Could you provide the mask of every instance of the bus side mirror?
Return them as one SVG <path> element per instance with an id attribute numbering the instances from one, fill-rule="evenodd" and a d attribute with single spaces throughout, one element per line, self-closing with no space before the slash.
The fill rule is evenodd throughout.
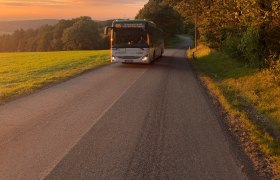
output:
<path id="1" fill-rule="evenodd" d="M 106 35 L 107 36 L 109 31 L 113 29 L 113 27 L 106 26 L 104 30 L 104 35 Z"/>

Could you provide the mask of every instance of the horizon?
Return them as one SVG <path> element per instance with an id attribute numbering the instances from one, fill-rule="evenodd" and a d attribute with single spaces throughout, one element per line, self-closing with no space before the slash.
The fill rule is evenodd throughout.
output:
<path id="1" fill-rule="evenodd" d="M 23 19 L 7 20 L 1 20 L 0 18 L 0 22 L 9 22 L 24 21 L 35 21 L 50 20 L 58 20 L 56 21 L 63 20 L 71 20 L 77 18 L 82 17 L 84 16 L 77 16 L 77 17 L 61 18 L 59 19 L 58 17 L 57 19 L 51 18 L 34 19 Z M 94 19 L 91 17 L 93 21 L 103 21 L 112 20 L 116 20 L 114 19 L 106 19 L 102 20 L 98 19 Z M 132 20 L 135 18 L 129 18 L 128 19 Z M 91 16 L 86 16 L 89 17 Z"/>
<path id="2" fill-rule="evenodd" d="M 0 0 L 0 21 L 20 21 L 52 19 L 60 20 L 61 19 L 71 19 L 82 16 L 89 16 L 94 20 L 99 21 L 122 18 L 123 19 L 134 19 L 136 15 L 139 11 L 149 0 L 136 0 L 132 2 L 128 0 L 104 0 L 101 2 L 94 0 L 83 0 L 79 1 L 75 0 L 56 0 L 38 1 L 32 0 L 23 2 L 18 0 Z"/>

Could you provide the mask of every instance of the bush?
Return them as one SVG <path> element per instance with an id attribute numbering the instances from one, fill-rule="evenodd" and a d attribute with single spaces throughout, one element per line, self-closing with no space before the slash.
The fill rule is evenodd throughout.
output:
<path id="1" fill-rule="evenodd" d="M 249 27 L 242 35 L 240 42 L 237 48 L 238 48 L 241 53 L 241 60 L 251 65 L 260 65 L 261 63 L 259 44 L 259 35 L 258 30 L 255 29 L 251 27 Z"/>
<path id="2" fill-rule="evenodd" d="M 280 86 L 280 56 L 274 55 L 270 55 L 266 60 L 267 69 L 271 74 L 274 77 L 272 78 L 274 82 L 275 83 Z"/>
<path id="3" fill-rule="evenodd" d="M 240 37 L 235 36 L 233 37 L 234 36 L 230 36 L 226 37 L 226 38 L 222 44 L 222 50 L 227 54 L 234 58 L 239 58 L 242 53 L 239 49 L 238 47 L 240 43 Z"/>
<path id="4" fill-rule="evenodd" d="M 221 41 L 217 34 L 214 33 L 216 32 L 209 30 L 205 32 L 205 39 L 208 44 L 209 47 L 215 49 L 220 49 L 221 47 Z"/>

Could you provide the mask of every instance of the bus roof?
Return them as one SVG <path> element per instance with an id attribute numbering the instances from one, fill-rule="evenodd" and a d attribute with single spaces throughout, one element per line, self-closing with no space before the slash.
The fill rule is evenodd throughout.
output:
<path id="1" fill-rule="evenodd" d="M 150 21 L 143 19 L 145 20 L 136 19 L 138 20 L 125 20 L 122 19 L 118 20 L 114 20 L 112 24 L 113 28 L 116 24 L 120 23 L 121 24 L 145 24 L 147 25 L 156 27 L 156 24 L 154 22 Z"/>
<path id="2" fill-rule="evenodd" d="M 114 20 L 113 23 L 115 22 L 116 24 L 116 22 L 121 23 L 131 23 L 129 22 L 135 23 L 139 23 L 148 22 L 152 23 L 154 22 L 143 19 L 130 20 L 128 19 L 116 19 L 118 20 Z"/>

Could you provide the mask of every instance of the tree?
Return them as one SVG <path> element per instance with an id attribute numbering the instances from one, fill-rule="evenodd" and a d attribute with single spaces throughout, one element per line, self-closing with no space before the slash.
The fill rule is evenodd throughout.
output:
<path id="1" fill-rule="evenodd" d="M 35 30 L 31 29 L 25 30 L 16 30 L 13 34 L 9 35 L 4 35 L 0 36 L 0 52 L 26 51 L 50 51 L 73 50 L 79 50 L 102 49 L 108 49 L 109 47 L 108 41 L 107 37 L 101 36 L 103 33 L 104 26 L 112 23 L 112 20 L 102 22 L 98 22 L 93 21 L 90 17 L 81 17 L 70 20 L 61 20 L 56 24 L 52 26 L 48 25 L 43 26 Z"/>
<path id="2" fill-rule="evenodd" d="M 76 22 L 72 26 L 64 30 L 62 38 L 62 41 L 64 45 L 64 49 L 67 50 L 84 50 L 97 49 L 99 44 L 101 40 L 101 38 L 98 32 L 98 28 L 97 24 L 93 21 L 92 21 L 90 17 L 82 17 L 78 19 L 73 20 Z"/>
<path id="3" fill-rule="evenodd" d="M 159 27 L 163 30 L 166 37 L 172 36 L 179 33 L 182 33 L 184 28 L 183 24 L 183 20 L 180 14 L 171 7 L 165 4 L 158 0 L 150 0 L 139 12 L 136 16 L 135 19 L 145 19 L 150 20 L 156 23 L 158 27 Z"/>
<path id="4" fill-rule="evenodd" d="M 280 46 L 279 40 L 280 34 L 279 30 L 280 28 L 279 22 L 280 4 L 278 0 L 237 0 L 233 1 L 225 0 L 162 0 L 167 4 L 171 6 L 179 12 L 184 17 L 185 21 L 191 24 L 197 19 L 198 29 L 200 36 L 200 40 L 219 50 L 231 50 L 229 54 L 236 55 L 245 62 L 250 63 L 262 65 L 264 63 L 266 58 L 270 57 L 270 55 L 279 56 Z"/>
<path id="5" fill-rule="evenodd" d="M 39 29 L 39 33 L 40 32 L 37 37 L 37 42 L 36 51 L 41 51 L 41 52 L 45 51 L 49 51 L 51 50 L 50 47 L 50 42 L 52 38 L 52 31 L 53 27 L 48 25 L 46 25 L 42 27 Z"/>
<path id="6" fill-rule="evenodd" d="M 71 20 L 61 20 L 55 25 L 54 26 L 52 31 L 53 33 L 53 37 L 50 43 L 51 49 L 54 50 L 60 51 L 63 50 L 63 45 L 62 38 L 64 30 L 72 26 L 75 23 Z"/>

